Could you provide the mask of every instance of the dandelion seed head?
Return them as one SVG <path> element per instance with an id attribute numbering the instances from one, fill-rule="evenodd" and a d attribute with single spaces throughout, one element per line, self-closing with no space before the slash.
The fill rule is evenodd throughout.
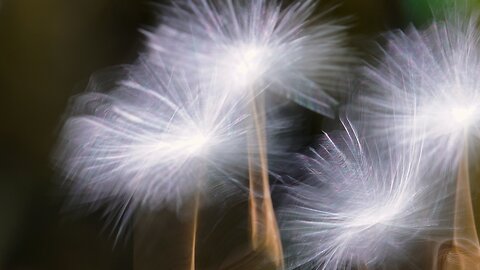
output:
<path id="1" fill-rule="evenodd" d="M 225 174 L 224 179 L 231 179 L 234 185 L 233 174 L 226 175 L 226 166 L 240 167 L 246 158 L 245 135 L 250 126 L 246 120 L 250 117 L 244 100 L 230 98 L 226 92 L 213 91 L 207 86 L 192 86 L 180 71 L 176 73 L 161 68 L 148 58 L 141 57 L 137 63 L 113 72 L 115 81 L 114 85 L 104 85 L 112 79 L 107 76 L 98 76 L 90 82 L 87 92 L 75 97 L 70 113 L 63 127 L 57 152 L 55 158 L 60 169 L 71 182 L 74 195 L 84 201 L 93 202 L 117 199 L 120 203 L 150 208 L 165 207 L 176 209 L 194 192 L 205 193 L 209 188 L 209 178 L 216 174 Z M 222 195 L 218 189 L 217 197 Z M 226 180 L 223 184 L 229 186 Z"/>
<path id="2" fill-rule="evenodd" d="M 308 0 L 289 5 L 283 5 L 278 1 L 253 0 L 227 1 L 204 0 L 198 1 L 186 0 L 173 3 L 162 15 L 162 22 L 153 32 L 145 32 L 153 55 L 157 54 L 162 59 L 170 66 L 187 70 L 191 78 L 201 84 L 213 74 L 219 74 L 219 91 L 230 91 L 236 95 L 247 94 L 253 90 L 255 94 L 266 89 L 278 92 L 311 109 L 323 114 L 332 115 L 332 107 L 336 102 L 332 95 L 334 86 L 338 86 L 341 77 L 347 70 L 352 58 L 346 45 L 345 27 L 341 22 L 324 19 L 313 19 L 314 1 Z"/>
<path id="3" fill-rule="evenodd" d="M 360 98 L 360 106 L 356 109 L 366 113 L 366 119 L 371 122 L 365 124 L 377 138 L 391 138 L 398 144 L 409 144 L 412 140 L 425 146 L 424 156 L 432 161 L 431 168 L 441 167 L 455 169 L 467 138 L 478 137 L 480 124 L 480 84 L 477 79 L 480 75 L 480 35 L 477 28 L 477 15 L 468 15 L 461 13 L 448 15 L 446 20 L 432 23 L 428 28 L 419 31 L 412 27 L 404 32 L 398 31 L 386 35 L 387 44 L 383 55 L 377 64 L 367 68 L 365 74 L 367 81 L 366 90 Z"/>
<path id="4" fill-rule="evenodd" d="M 402 153 L 392 149 L 387 155 L 374 144 L 366 144 L 365 140 L 360 140 L 350 124 L 345 124 L 345 132 L 329 134 L 324 137 L 320 144 L 310 150 L 309 154 L 300 156 L 298 165 L 306 173 L 305 177 L 285 189 L 286 198 L 284 206 L 279 211 L 281 229 L 286 241 L 286 260 L 293 269 L 301 266 L 316 269 L 356 269 L 364 266 L 370 268 L 385 266 L 390 254 L 396 254 L 396 258 L 400 258 L 409 241 L 438 223 L 433 214 L 438 204 L 438 200 L 432 202 L 431 186 L 426 187 L 419 180 L 421 173 L 419 169 L 419 149 L 414 146 L 404 148 Z"/>

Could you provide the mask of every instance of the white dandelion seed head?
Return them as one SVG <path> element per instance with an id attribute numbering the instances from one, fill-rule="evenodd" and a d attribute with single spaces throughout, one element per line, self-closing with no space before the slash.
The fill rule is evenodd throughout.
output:
<path id="1" fill-rule="evenodd" d="M 337 21 L 330 21 L 323 19 L 314 19 L 312 15 L 315 7 L 314 1 L 301 1 L 288 6 L 283 5 L 278 1 L 255 0 L 228 1 L 203 0 L 199 1 L 186 0 L 173 3 L 163 11 L 161 25 L 152 32 L 146 32 L 152 53 L 160 56 L 170 66 L 180 67 L 189 72 L 190 77 L 202 82 L 213 73 L 219 74 L 219 87 L 224 91 L 230 91 L 236 95 L 245 94 L 252 90 L 257 93 L 267 88 L 284 94 L 299 103 L 323 114 L 332 115 L 332 105 L 336 104 L 331 92 L 347 69 L 347 63 L 351 63 L 351 57 L 346 45 L 346 27 Z"/>
<path id="2" fill-rule="evenodd" d="M 368 145 L 359 139 L 354 129 L 347 124 L 345 132 L 325 136 L 319 145 L 311 149 L 310 154 L 299 157 L 299 165 L 305 173 L 305 178 L 286 189 L 286 202 L 280 210 L 280 226 L 286 242 L 286 260 L 293 270 L 300 266 L 310 269 L 357 269 L 357 267 L 382 267 L 392 254 L 396 254 L 396 259 L 404 256 L 403 252 L 408 242 L 438 223 L 434 218 L 435 209 L 438 205 L 438 201 L 432 202 L 431 189 L 421 184 L 418 178 L 420 174 L 417 155 L 419 150 L 415 147 L 405 148 L 403 154 L 392 150 L 385 156 L 385 151 L 378 149 L 379 145 Z"/>
<path id="3" fill-rule="evenodd" d="M 478 31 L 478 19 L 476 15 L 463 15 L 457 14 L 448 16 L 446 20 L 432 23 L 427 29 L 419 31 L 412 27 L 408 31 L 391 33 L 386 36 L 387 45 L 382 57 L 377 65 L 367 68 L 365 74 L 368 81 L 366 91 L 360 98 L 360 110 L 366 113 L 369 123 L 366 124 L 377 137 L 389 137 L 401 144 L 413 140 L 425 146 L 425 157 L 433 163 L 429 166 L 455 169 L 468 137 L 478 137 L 480 124 L 480 48 L 480 35 Z"/>
<path id="4" fill-rule="evenodd" d="M 123 68 L 124 74 L 114 73 L 116 83 L 111 87 L 106 85 L 110 78 L 103 76 L 91 81 L 88 87 L 90 91 L 75 97 L 70 115 L 63 127 L 56 159 L 60 168 L 72 182 L 74 195 L 81 194 L 87 197 L 80 199 L 92 202 L 118 198 L 122 202 L 137 206 L 155 207 L 162 206 L 178 208 L 193 191 L 205 192 L 208 188 L 208 180 L 217 168 L 223 173 L 226 166 L 240 167 L 247 155 L 245 134 L 251 125 L 245 120 L 249 118 L 245 105 L 246 101 L 239 99 L 232 99 L 222 91 L 213 91 L 209 88 L 192 86 L 181 72 L 169 73 L 155 65 L 148 59 L 142 58 L 135 65 Z M 221 196 L 220 191 L 214 196 Z"/>

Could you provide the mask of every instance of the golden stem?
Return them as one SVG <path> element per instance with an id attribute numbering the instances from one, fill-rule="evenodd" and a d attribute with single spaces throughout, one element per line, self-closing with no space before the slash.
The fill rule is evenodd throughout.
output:
<path id="1" fill-rule="evenodd" d="M 192 232 L 191 253 L 191 257 L 190 270 L 195 270 L 196 264 L 196 246 L 197 236 L 198 222 L 199 210 L 200 196 L 200 192 L 196 191 L 195 195 L 194 204 L 194 210 L 193 223 Z"/>
<path id="2" fill-rule="evenodd" d="M 469 270 L 480 269 L 479 260 L 480 259 L 479 255 L 480 247 L 475 223 L 470 184 L 470 180 L 468 160 L 468 149 L 466 142 L 462 159 L 460 162 L 457 176 L 455 200 L 454 219 L 454 230 L 451 250 L 446 255 L 441 269 Z"/>
<path id="3" fill-rule="evenodd" d="M 249 155 L 248 163 L 249 167 L 249 205 L 251 228 L 251 240 L 252 248 L 257 251 L 261 246 L 264 250 L 279 269 L 283 269 L 283 253 L 278 228 L 271 198 L 268 174 L 268 168 L 265 127 L 265 116 L 263 96 L 258 96 L 252 103 L 252 113 L 254 132 L 248 131 Z M 252 153 L 252 147 L 257 147 L 258 154 Z M 259 172 L 256 167 L 257 162 L 260 166 Z"/>
<path id="4" fill-rule="evenodd" d="M 457 245 L 463 239 L 470 241 L 477 247 L 479 246 L 478 237 L 475 224 L 471 193 L 468 163 L 468 152 L 466 148 L 458 170 L 456 192 L 454 225 L 455 229 L 454 234 L 454 244 Z"/>

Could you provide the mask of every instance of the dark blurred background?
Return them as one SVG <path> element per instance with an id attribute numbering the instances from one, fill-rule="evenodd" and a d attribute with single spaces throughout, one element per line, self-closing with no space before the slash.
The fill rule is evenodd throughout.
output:
<path id="1" fill-rule="evenodd" d="M 8 270 L 133 269 L 132 241 L 127 237 L 116 244 L 114 238 L 105 228 L 101 214 L 77 215 L 70 210 L 64 211 L 64 199 L 58 185 L 62 182 L 56 175 L 50 159 L 57 134 L 69 97 L 82 90 L 84 83 L 93 72 L 109 66 L 132 62 L 143 47 L 143 38 L 138 29 L 153 26 L 159 16 L 158 9 L 151 0 L 0 0 L 0 270 Z M 352 27 L 350 31 L 352 46 L 368 60 L 368 47 L 383 31 L 404 26 L 411 22 L 420 25 L 429 20 L 431 8 L 442 4 L 442 0 L 345 0 L 341 1 L 322 1 L 321 6 L 341 5 L 333 12 L 332 16 L 349 16 Z M 314 123 L 320 123 L 322 119 L 315 119 Z"/>

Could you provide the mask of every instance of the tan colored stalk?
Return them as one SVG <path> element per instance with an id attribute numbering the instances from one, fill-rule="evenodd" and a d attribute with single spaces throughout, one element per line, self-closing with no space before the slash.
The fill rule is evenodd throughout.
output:
<path id="1" fill-rule="evenodd" d="M 251 232 L 251 242 L 253 250 L 263 252 L 270 257 L 268 258 L 276 265 L 277 269 L 283 269 L 283 253 L 280 236 L 271 198 L 268 174 L 267 147 L 266 141 L 265 122 L 266 115 L 265 114 L 263 96 L 257 96 L 252 103 L 252 118 L 253 130 L 249 129 L 248 138 L 248 143 L 249 155 L 248 159 L 249 171 L 249 205 Z M 254 151 L 252 147 L 256 148 Z"/>
<path id="2" fill-rule="evenodd" d="M 197 240 L 198 220 L 199 215 L 200 199 L 200 192 L 196 190 L 194 202 L 193 208 L 194 207 L 193 219 L 192 230 L 191 253 L 190 260 L 190 270 L 195 270 L 196 268 L 196 244 Z"/>
<path id="3" fill-rule="evenodd" d="M 457 175 L 454 216 L 454 230 L 452 244 L 450 249 L 446 254 L 440 267 L 441 269 L 456 270 L 475 270 L 480 269 L 480 246 L 476 229 L 470 185 L 469 165 L 468 156 L 468 149 L 466 142 L 462 159 L 460 162 L 458 173 Z"/>

